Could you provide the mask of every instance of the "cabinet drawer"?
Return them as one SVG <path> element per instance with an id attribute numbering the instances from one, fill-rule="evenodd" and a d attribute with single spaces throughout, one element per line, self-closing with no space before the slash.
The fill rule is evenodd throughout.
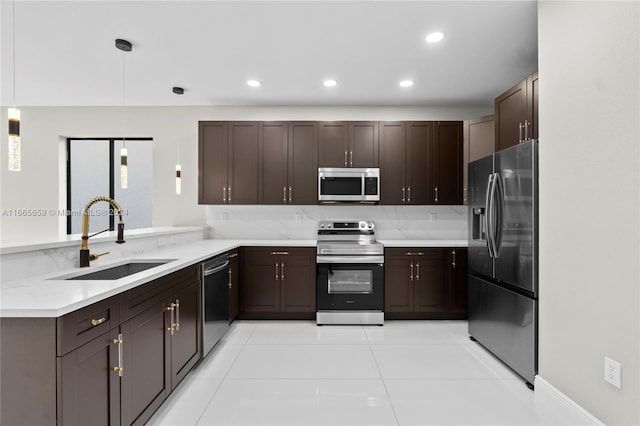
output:
<path id="1" fill-rule="evenodd" d="M 173 292 L 185 285 L 200 281 L 200 272 L 199 265 L 193 265 L 170 274 L 130 290 L 122 294 L 120 299 L 121 313 L 121 321 L 125 321 L 142 312 L 153 305 L 169 296 L 169 293 Z"/>
<path id="2" fill-rule="evenodd" d="M 114 327 L 118 326 L 120 322 L 120 311 L 119 296 L 114 296 L 110 298 L 93 304 L 70 313 L 61 317 L 57 318 L 57 355 L 61 356 L 99 336 Z"/>

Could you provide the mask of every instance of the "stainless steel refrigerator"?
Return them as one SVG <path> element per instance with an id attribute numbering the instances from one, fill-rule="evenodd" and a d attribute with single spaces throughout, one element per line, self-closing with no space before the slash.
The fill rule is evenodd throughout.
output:
<path id="1" fill-rule="evenodd" d="M 469 244 L 468 253 L 469 335 L 500 359 L 526 380 L 527 384 L 531 389 L 537 369 L 538 289 L 538 142 L 530 140 L 473 162 L 469 164 Z"/>

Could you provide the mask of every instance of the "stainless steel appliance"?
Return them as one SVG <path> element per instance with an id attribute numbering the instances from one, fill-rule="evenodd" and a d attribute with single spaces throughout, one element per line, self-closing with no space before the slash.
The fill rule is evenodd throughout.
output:
<path id="1" fill-rule="evenodd" d="M 317 276 L 316 297 L 317 309 L 316 320 L 318 325 L 329 324 L 369 324 L 384 325 L 384 246 L 375 240 L 375 224 L 369 221 L 343 221 L 337 222 L 323 221 L 319 223 L 317 234 Z"/>
<path id="2" fill-rule="evenodd" d="M 332 202 L 360 202 L 375 203 L 380 201 L 380 168 L 318 168 L 318 200 L 325 203 Z"/>
<path id="3" fill-rule="evenodd" d="M 468 252 L 469 334 L 526 380 L 531 389 L 537 370 L 538 286 L 538 148 L 537 141 L 530 140 L 469 164 L 469 247 Z"/>
<path id="4" fill-rule="evenodd" d="M 225 334 L 229 328 L 229 261 L 226 254 L 207 260 L 201 264 L 202 272 L 202 303 L 203 307 L 202 311 L 203 333 L 203 357 L 206 356 L 215 345 Z"/>

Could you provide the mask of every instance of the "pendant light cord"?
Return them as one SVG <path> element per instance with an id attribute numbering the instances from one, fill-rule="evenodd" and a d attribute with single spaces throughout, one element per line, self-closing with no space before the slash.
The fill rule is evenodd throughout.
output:
<path id="1" fill-rule="evenodd" d="M 13 106 L 15 109 L 16 101 L 15 103 L 16 95 L 16 46 L 16 32 L 15 28 L 16 24 L 15 13 L 15 0 L 13 0 L 12 5 L 12 18 L 13 22 L 12 29 L 12 50 L 13 72 Z"/>
<path id="2" fill-rule="evenodd" d="M 126 149 L 126 136 L 125 138 L 126 128 L 125 124 L 126 120 L 126 113 L 125 109 L 126 105 L 126 83 L 125 60 L 125 55 L 126 53 L 123 49 L 122 54 L 122 106 L 123 104 L 122 113 L 123 139 L 123 143 L 122 147 Z"/>

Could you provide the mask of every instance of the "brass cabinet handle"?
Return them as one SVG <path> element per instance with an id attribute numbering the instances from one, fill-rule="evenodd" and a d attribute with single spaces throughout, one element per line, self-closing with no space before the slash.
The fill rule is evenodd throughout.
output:
<path id="1" fill-rule="evenodd" d="M 522 142 L 523 125 L 521 121 L 519 124 L 519 142 Z"/>
<path id="2" fill-rule="evenodd" d="M 237 257 L 238 255 L 237 251 L 236 253 L 233 253 L 228 255 L 228 259 Z"/>
<path id="3" fill-rule="evenodd" d="M 175 326 L 174 328 L 175 320 L 174 322 L 175 305 L 176 304 L 172 303 L 165 309 L 170 312 L 170 327 L 167 327 L 167 331 L 169 331 L 173 337 L 175 330 Z"/>
<path id="4" fill-rule="evenodd" d="M 275 280 L 278 281 L 279 279 L 279 262 L 276 262 L 275 265 Z"/>
<path id="5" fill-rule="evenodd" d="M 175 308 L 176 308 L 175 315 L 175 330 L 178 331 L 179 331 L 180 327 L 180 303 L 179 299 L 176 299 Z"/>
<path id="6" fill-rule="evenodd" d="M 231 289 L 232 287 L 232 269 L 228 269 L 228 277 L 229 279 L 228 284 L 228 288 Z"/>
<path id="7" fill-rule="evenodd" d="M 411 262 L 410 265 L 410 281 L 413 281 L 413 262 Z"/>
<path id="8" fill-rule="evenodd" d="M 227 202 L 226 191 L 226 186 L 223 186 L 223 203 L 226 203 Z"/>
<path id="9" fill-rule="evenodd" d="M 408 190 L 408 202 L 410 205 L 411 201 L 411 188 L 409 185 Z"/>
<path id="10" fill-rule="evenodd" d="M 452 266 L 454 270 L 456 267 L 456 253 L 455 249 L 451 251 L 452 255 Z"/>
<path id="11" fill-rule="evenodd" d="M 290 253 L 287 251 L 275 251 L 271 252 L 271 255 L 287 255 Z"/>
<path id="12" fill-rule="evenodd" d="M 286 204 L 287 202 L 287 194 L 286 190 L 287 192 L 286 186 L 283 186 L 283 203 Z"/>
<path id="13" fill-rule="evenodd" d="M 467 196 L 468 190 L 469 189 L 465 188 L 463 190 L 463 202 L 465 205 L 468 201 Z"/>
<path id="14" fill-rule="evenodd" d="M 406 252 L 406 256 L 422 256 L 425 254 L 422 252 Z"/>
<path id="15" fill-rule="evenodd" d="M 416 262 L 416 272 L 415 276 L 416 280 L 420 280 L 420 276 L 419 278 L 420 272 L 420 267 L 419 262 Z"/>
<path id="16" fill-rule="evenodd" d="M 405 201 L 405 187 L 402 187 L 402 202 L 404 205 Z"/>
<path id="17" fill-rule="evenodd" d="M 345 150 L 344 153 L 344 165 L 346 168 L 348 164 L 347 163 L 347 152 L 349 151 Z"/>
<path id="18" fill-rule="evenodd" d="M 353 150 L 351 150 L 350 153 L 350 167 L 353 167 Z"/>
<path id="19" fill-rule="evenodd" d="M 96 326 L 100 324 L 101 324 L 106 321 L 106 317 L 101 317 L 103 318 L 96 319 L 92 319 L 91 322 L 92 326 Z"/>
<path id="20" fill-rule="evenodd" d="M 530 139 L 529 134 L 529 129 L 531 125 L 531 123 L 526 120 L 525 121 L 524 127 L 525 133 L 525 141 L 529 140 Z"/>
<path id="21" fill-rule="evenodd" d="M 292 203 L 292 188 L 293 187 L 289 186 L 289 203 Z"/>
<path id="22" fill-rule="evenodd" d="M 118 346 L 118 365 L 112 368 L 113 371 L 118 373 L 118 376 L 121 377 L 123 376 L 123 341 L 122 334 L 118 334 L 118 338 L 117 339 L 113 339 L 113 344 L 117 344 Z"/>
<path id="23" fill-rule="evenodd" d="M 231 203 L 232 199 L 232 191 L 231 193 L 232 189 L 230 185 L 228 188 L 228 202 Z"/>
<path id="24" fill-rule="evenodd" d="M 438 186 L 435 186 L 435 202 L 437 205 L 438 201 Z"/>
<path id="25" fill-rule="evenodd" d="M 285 263 L 283 262 L 281 262 L 281 280 L 285 280 Z"/>

